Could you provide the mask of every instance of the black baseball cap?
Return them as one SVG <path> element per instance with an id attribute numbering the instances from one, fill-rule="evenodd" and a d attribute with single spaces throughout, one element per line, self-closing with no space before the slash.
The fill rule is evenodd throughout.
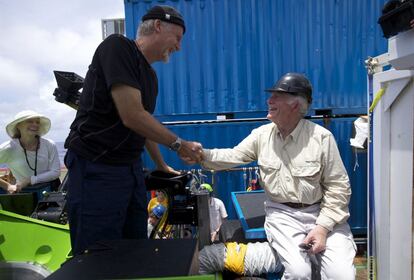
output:
<path id="1" fill-rule="evenodd" d="M 170 6 L 162 5 L 157 5 L 148 10 L 146 14 L 142 17 L 142 22 L 143 22 L 150 19 L 156 19 L 163 20 L 161 21 L 172 23 L 181 26 L 183 29 L 183 33 L 185 33 L 186 27 L 185 29 L 185 24 L 184 20 L 182 16 L 177 10 Z"/>

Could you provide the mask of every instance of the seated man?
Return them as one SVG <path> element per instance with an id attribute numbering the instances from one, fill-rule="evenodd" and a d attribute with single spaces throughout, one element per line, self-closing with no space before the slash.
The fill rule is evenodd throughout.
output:
<path id="1" fill-rule="evenodd" d="M 310 82 L 304 75 L 296 73 L 287 73 L 273 87 L 267 90 L 271 95 L 268 100 L 268 118 L 272 122 L 253 130 L 251 134 L 232 149 L 204 149 L 203 167 L 210 170 L 226 169 L 256 161 L 259 166 L 263 185 L 267 198 L 265 205 L 266 218 L 264 226 L 269 243 L 275 250 L 285 268 L 283 279 L 311 279 L 312 271 L 310 262 L 316 262 L 320 267 L 321 279 L 355 279 L 355 270 L 353 262 L 356 252 L 356 248 L 350 228 L 347 222 L 349 215 L 348 205 L 350 200 L 351 190 L 348 176 L 343 164 L 334 138 L 331 132 L 320 126 L 303 118 L 312 102 L 312 88 Z"/>

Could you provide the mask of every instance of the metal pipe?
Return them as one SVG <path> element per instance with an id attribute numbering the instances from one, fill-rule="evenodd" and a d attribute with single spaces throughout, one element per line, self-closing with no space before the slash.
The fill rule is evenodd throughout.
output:
<path id="1" fill-rule="evenodd" d="M 202 120 L 180 121 L 172 121 L 170 122 L 166 121 L 162 122 L 162 124 L 167 125 L 178 125 L 199 124 L 204 124 L 225 123 L 247 122 L 270 121 L 266 118 L 239 118 L 241 119 L 237 119 L 215 120 Z M 303 118 L 308 119 L 312 119 L 312 120 L 316 119 L 337 118 L 343 118 L 358 117 L 366 115 L 367 114 L 328 114 L 326 115 L 318 115 L 306 116 Z"/>

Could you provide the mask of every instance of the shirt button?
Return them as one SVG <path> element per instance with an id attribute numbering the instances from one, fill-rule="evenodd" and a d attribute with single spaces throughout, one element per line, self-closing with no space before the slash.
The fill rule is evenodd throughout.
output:
<path id="1" fill-rule="evenodd" d="M 290 177 L 286 177 L 286 181 L 289 182 L 291 181 Z"/>

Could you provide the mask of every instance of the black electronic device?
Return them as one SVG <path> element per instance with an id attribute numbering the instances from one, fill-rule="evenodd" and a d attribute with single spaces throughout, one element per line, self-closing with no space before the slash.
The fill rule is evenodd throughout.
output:
<path id="1" fill-rule="evenodd" d="M 192 173 L 186 173 L 178 175 L 156 170 L 157 171 L 148 172 L 145 176 L 145 183 L 148 190 L 159 190 L 161 189 L 165 191 L 168 197 L 168 215 L 167 222 L 170 224 L 187 224 L 196 226 L 198 225 L 197 212 L 198 209 L 197 204 L 197 190 L 195 186 L 196 181 L 194 179 Z"/>
<path id="2" fill-rule="evenodd" d="M 312 244 L 310 244 L 302 243 L 298 245 L 299 247 L 300 248 L 306 251 L 310 250 L 312 248 Z"/>
<path id="3" fill-rule="evenodd" d="M 48 192 L 50 193 L 45 193 L 43 198 L 38 202 L 36 207 L 31 216 L 33 218 L 46 221 L 62 224 L 67 224 L 66 197 L 66 193 L 62 192 Z"/>
<path id="4" fill-rule="evenodd" d="M 197 227 L 197 235 L 199 242 L 199 249 L 203 248 L 205 245 L 210 244 L 210 225 L 209 206 L 208 202 L 209 194 L 206 190 L 199 188 L 199 184 L 191 172 L 178 175 L 160 171 L 152 171 L 145 174 L 145 183 L 148 190 L 162 190 L 167 194 L 168 200 L 168 214 L 166 222 L 170 225 L 188 225 Z"/>
<path id="5" fill-rule="evenodd" d="M 64 103 L 78 111 L 79 105 L 80 94 L 79 90 L 83 87 L 84 78 L 80 76 L 73 72 L 58 71 L 54 71 L 54 73 L 58 86 L 55 90 L 53 94 L 55 96 L 55 100 L 61 103 Z"/>
<path id="6" fill-rule="evenodd" d="M 378 20 L 383 32 L 385 38 L 389 38 L 396 35 L 401 32 L 411 29 L 410 21 L 414 19 L 414 0 L 399 1 L 395 0 L 391 0 L 384 4 L 382 11 L 382 14 Z"/>

